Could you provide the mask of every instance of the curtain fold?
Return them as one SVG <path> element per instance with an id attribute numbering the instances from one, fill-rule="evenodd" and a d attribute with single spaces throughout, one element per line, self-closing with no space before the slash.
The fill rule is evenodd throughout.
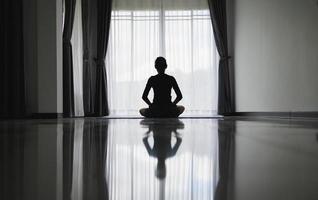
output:
<path id="1" fill-rule="evenodd" d="M 91 6 L 90 0 L 82 0 L 82 16 L 83 38 L 83 98 L 84 110 L 85 116 L 89 115 L 93 112 L 92 101 L 93 103 L 92 96 L 92 88 L 91 90 L 92 84 L 92 80 L 91 76 L 92 70 L 91 71 L 92 66 L 90 62 L 91 62 L 90 40 L 91 36 L 91 26 L 90 28 L 91 22 L 91 14 L 90 10 Z"/>
<path id="2" fill-rule="evenodd" d="M 21 0 L 11 1 L 13 0 L 2 0 L 0 3 L 0 73 L 0 117 L 21 117 L 25 115 L 25 90 L 24 67 L 23 40 L 23 1 Z"/>
<path id="3" fill-rule="evenodd" d="M 97 0 L 97 11 L 98 15 L 97 20 L 97 57 L 95 58 L 96 66 L 96 90 L 95 97 L 94 116 L 105 116 L 109 114 L 108 102 L 107 95 L 107 77 L 105 65 L 105 59 L 107 50 L 109 33 L 111 20 L 112 0 Z"/>
<path id="4" fill-rule="evenodd" d="M 226 0 L 208 0 L 209 7 L 212 23 L 215 41 L 220 56 L 219 67 L 219 81 L 218 110 L 218 114 L 224 115 L 233 113 L 235 111 L 234 104 L 234 96 L 232 88 L 232 82 L 230 74 L 231 73 L 229 65 L 229 59 L 231 58 L 228 54 L 228 48 L 227 29 Z"/>
<path id="5" fill-rule="evenodd" d="M 83 29 L 82 24 L 83 26 L 82 19 L 83 19 L 82 14 L 82 0 L 77 0 L 76 2 L 74 18 L 73 27 L 73 31 L 71 40 L 72 48 L 73 66 L 74 100 L 74 116 L 78 117 L 79 116 L 84 116 L 83 95 L 83 64 L 84 66 L 83 59 L 83 51 L 84 53 L 83 44 Z"/>
<path id="6" fill-rule="evenodd" d="M 73 65 L 73 57 L 71 40 L 72 36 L 74 20 L 76 0 L 65 0 L 65 8 L 63 38 L 63 112 L 65 116 L 70 117 L 74 116 L 74 90 Z"/>

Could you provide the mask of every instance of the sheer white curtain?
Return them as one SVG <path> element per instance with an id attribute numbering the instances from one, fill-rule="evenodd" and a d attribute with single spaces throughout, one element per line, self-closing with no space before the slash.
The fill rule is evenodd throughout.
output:
<path id="1" fill-rule="evenodd" d="M 166 178 L 162 180 L 157 179 L 155 175 L 155 171 L 157 163 L 157 158 L 150 157 L 142 141 L 148 128 L 141 128 L 138 122 L 112 120 L 109 125 L 107 152 L 107 163 L 106 170 L 109 195 L 109 200 L 122 200 L 127 199 L 150 200 L 190 200 L 194 199 L 207 200 L 213 200 L 217 183 L 219 179 L 218 156 L 218 144 L 217 121 L 208 124 L 202 121 L 190 122 L 185 123 L 190 127 L 185 126 L 183 130 L 177 130 L 181 135 L 182 141 L 176 155 L 166 160 Z M 149 141 L 151 147 L 153 144 L 153 139 L 150 135 Z M 176 139 L 172 137 L 172 144 L 176 143 Z M 165 131 L 161 127 L 160 132 Z"/>
<path id="2" fill-rule="evenodd" d="M 138 115 L 138 110 L 146 105 L 141 98 L 142 93 L 148 78 L 156 73 L 154 66 L 155 59 L 159 56 L 163 56 L 167 58 L 168 67 L 166 72 L 175 77 L 185 98 L 179 103 L 186 107 L 185 115 L 212 115 L 216 113 L 217 107 L 217 70 L 218 56 L 213 37 L 213 34 L 208 6 L 206 0 L 113 0 L 113 7 L 111 29 L 106 64 L 108 72 L 108 85 L 110 110 L 112 115 Z M 152 99 L 152 93 L 149 98 Z"/>
<path id="3" fill-rule="evenodd" d="M 73 72 L 74 92 L 74 115 L 77 116 L 84 116 L 83 99 L 83 40 L 82 19 L 82 2 L 81 0 L 77 0 L 76 3 L 74 21 L 72 36 L 71 41 L 72 45 L 73 59 Z"/>

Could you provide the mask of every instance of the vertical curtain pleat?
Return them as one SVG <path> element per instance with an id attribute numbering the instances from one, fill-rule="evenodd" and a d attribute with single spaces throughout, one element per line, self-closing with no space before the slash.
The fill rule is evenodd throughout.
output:
<path id="1" fill-rule="evenodd" d="M 1 0 L 0 5 L 0 75 L 0 117 L 22 117 L 25 113 L 25 97 L 24 66 L 23 43 L 23 10 L 22 12 L 23 1 L 21 0 L 11 1 L 13 0 Z"/>
<path id="2" fill-rule="evenodd" d="M 230 57 L 228 54 L 228 44 L 227 33 L 226 4 L 226 0 L 208 0 L 213 29 L 215 41 L 220 56 L 219 67 L 219 80 L 218 111 L 219 114 L 230 114 L 235 111 L 234 104 L 234 96 L 232 88 L 233 80 L 231 80 L 229 62 Z"/>
<path id="3" fill-rule="evenodd" d="M 75 8 L 74 20 L 72 37 L 71 39 L 73 58 L 73 66 L 74 98 L 74 116 L 84 116 L 83 95 L 83 51 L 84 53 L 83 44 L 83 35 L 82 18 L 83 20 L 82 13 L 82 0 L 77 0 Z"/>
<path id="4" fill-rule="evenodd" d="M 107 50 L 109 33 L 111 20 L 111 10 L 112 0 L 97 0 L 97 10 L 98 14 L 97 21 L 97 57 L 95 60 L 97 68 L 96 69 L 96 86 L 95 103 L 94 116 L 105 116 L 109 114 L 107 94 L 107 77 L 105 65 L 105 59 Z"/>
<path id="5" fill-rule="evenodd" d="M 108 42 L 109 33 L 111 16 L 111 8 L 112 0 L 83 0 L 82 4 L 83 18 L 83 47 L 84 51 L 83 58 L 84 63 L 83 66 L 83 96 L 85 116 L 105 116 L 109 114 L 107 94 L 107 77 L 104 59 L 105 60 Z"/>
<path id="6" fill-rule="evenodd" d="M 65 0 L 65 16 L 64 20 L 63 41 L 63 109 L 64 115 L 70 117 L 74 116 L 74 93 L 73 72 L 73 65 L 72 46 L 71 41 L 74 21 L 75 11 L 76 0 Z"/>
<path id="7" fill-rule="evenodd" d="M 91 6 L 90 0 L 82 0 L 82 16 L 83 38 L 83 51 L 84 49 L 83 56 L 83 98 L 84 110 L 85 116 L 89 115 L 93 112 L 92 101 L 92 92 L 91 88 L 92 86 L 91 81 L 92 83 L 91 75 L 92 71 L 91 69 L 92 65 L 90 63 L 91 59 L 90 44 L 91 29 L 90 24 L 91 26 L 90 20 L 92 19 L 90 14 L 91 14 L 90 10 Z"/>

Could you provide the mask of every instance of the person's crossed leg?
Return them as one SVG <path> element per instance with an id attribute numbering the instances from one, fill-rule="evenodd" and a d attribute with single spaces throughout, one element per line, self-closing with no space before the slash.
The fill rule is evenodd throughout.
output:
<path id="1" fill-rule="evenodd" d="M 179 116 L 180 115 L 184 112 L 185 108 L 184 106 L 179 105 L 172 109 L 164 112 L 156 111 L 155 111 L 150 108 L 143 108 L 139 111 L 142 116 L 149 118 L 154 118 L 159 117 L 157 118 L 164 117 L 170 117 L 174 118 Z"/>

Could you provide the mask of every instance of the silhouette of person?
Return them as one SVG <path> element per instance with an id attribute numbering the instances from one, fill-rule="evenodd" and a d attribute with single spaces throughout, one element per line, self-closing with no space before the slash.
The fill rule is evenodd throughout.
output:
<path id="1" fill-rule="evenodd" d="M 182 141 L 180 134 L 177 131 L 177 129 L 183 129 L 184 125 L 181 121 L 178 120 L 174 121 L 168 121 L 161 123 L 156 122 L 154 123 L 150 123 L 148 126 L 149 127 L 143 139 L 143 142 L 150 157 L 151 156 L 157 158 L 157 166 L 155 172 L 156 177 L 160 180 L 165 179 L 166 175 L 166 165 L 165 163 L 166 159 L 175 156 Z M 153 132 L 153 139 L 154 143 L 152 149 L 150 146 L 148 140 L 151 132 Z M 172 146 L 172 140 L 173 132 L 176 139 L 176 143 Z M 147 125 L 147 121 L 143 120 L 140 124 L 145 124 Z"/>
<path id="2" fill-rule="evenodd" d="M 167 67 L 166 59 L 162 57 L 158 57 L 155 61 L 155 67 L 158 73 L 157 75 L 151 76 L 148 80 L 142 96 L 142 99 L 148 104 L 149 108 L 140 109 L 140 114 L 145 117 L 154 118 L 177 117 L 186 109 L 182 106 L 177 106 L 177 104 L 182 98 L 182 94 L 176 81 L 174 77 L 169 75 L 165 74 L 165 71 Z M 148 99 L 148 95 L 151 88 L 153 89 L 154 93 L 153 103 Z M 173 88 L 176 94 L 176 99 L 171 103 L 171 89 Z"/>

